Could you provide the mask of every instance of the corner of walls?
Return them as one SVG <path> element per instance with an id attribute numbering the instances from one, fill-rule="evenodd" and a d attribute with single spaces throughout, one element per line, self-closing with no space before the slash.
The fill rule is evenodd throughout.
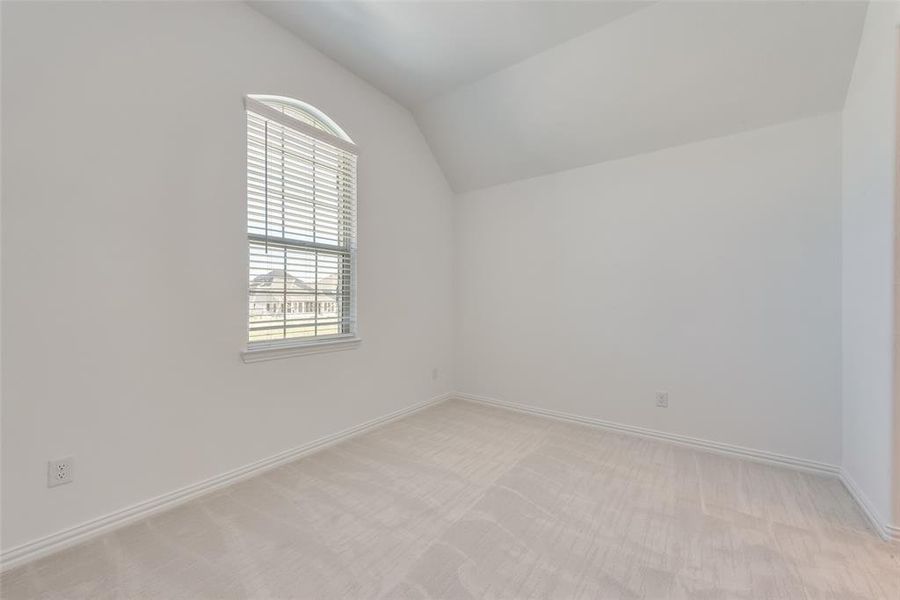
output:
<path id="1" fill-rule="evenodd" d="M 545 409 L 833 464 L 840 460 L 840 114 L 833 112 L 710 140 L 468 192 L 457 197 L 457 387 L 461 392 L 519 402 Z M 667 412 L 654 407 L 653 394 L 657 389 L 670 391 L 672 404 Z M 545 312 L 540 307 L 557 307 L 564 301 L 569 310 Z"/>
<path id="2" fill-rule="evenodd" d="M 890 101 L 890 116 L 887 129 L 892 142 L 889 148 L 889 160 L 890 188 L 892 192 L 890 205 L 892 212 L 890 222 L 893 235 L 893 248 L 890 256 L 891 264 L 891 287 L 893 298 L 890 326 L 892 335 L 891 354 L 892 377 L 891 382 L 891 410 L 893 418 L 891 422 L 891 496 L 892 502 L 884 526 L 887 538 L 900 542 L 900 0 L 889 0 L 888 4 L 893 6 L 893 26 L 887 36 L 890 41 L 889 61 Z"/>
<path id="3" fill-rule="evenodd" d="M 895 539 L 900 540 L 900 2 L 895 2 L 895 21 L 894 36 L 895 40 L 894 65 L 894 158 L 894 263 L 893 267 L 894 281 L 894 339 L 893 418 L 893 495 L 894 499 L 892 529 Z"/>
<path id="4" fill-rule="evenodd" d="M 895 196 L 897 49 L 898 2 L 871 2 L 868 7 L 859 47 L 842 115 L 841 244 L 842 412 L 842 466 L 853 492 L 870 516 L 879 522 L 882 530 L 888 530 L 900 520 L 900 464 L 899 451 L 900 419 L 898 415 L 895 322 L 898 309 L 896 286 L 896 225 Z"/>

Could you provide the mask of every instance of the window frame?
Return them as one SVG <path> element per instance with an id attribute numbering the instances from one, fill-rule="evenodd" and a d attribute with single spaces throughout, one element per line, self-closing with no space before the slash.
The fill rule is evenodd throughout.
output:
<path id="1" fill-rule="evenodd" d="M 244 362 L 254 362 L 310 354 L 352 349 L 358 347 L 361 342 L 357 317 L 357 233 L 356 224 L 357 197 L 356 186 L 358 177 L 354 169 L 353 191 L 350 200 L 353 223 L 347 247 L 318 242 L 313 242 L 265 236 L 267 243 L 275 242 L 284 248 L 318 253 L 338 250 L 349 258 L 349 287 L 348 332 L 344 333 L 270 340 L 250 341 L 251 330 L 250 277 L 246 278 L 247 285 L 245 297 L 244 312 L 246 326 L 244 348 L 241 355 Z M 244 97 L 245 132 L 244 144 L 245 152 L 249 151 L 249 112 L 266 120 L 358 157 L 358 148 L 352 140 L 336 123 L 320 110 L 301 101 L 281 96 L 261 95 L 249 95 Z M 250 154 L 245 154 L 245 184 L 244 188 L 245 214 L 250 205 L 249 192 Z M 249 254 L 255 244 L 261 243 L 259 234 L 251 232 L 249 222 L 245 222 L 246 245 Z M 311 122 L 305 122 L 270 106 L 267 102 L 277 103 L 304 114 Z M 246 274 L 250 273 L 251 265 L 248 261 Z"/>

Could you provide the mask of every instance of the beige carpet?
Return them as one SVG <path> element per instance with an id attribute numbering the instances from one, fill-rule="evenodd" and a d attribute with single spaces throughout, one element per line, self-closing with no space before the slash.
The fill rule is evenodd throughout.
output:
<path id="1" fill-rule="evenodd" d="M 694 451 L 648 440 L 453 400 L 67 551 L 7 572 L 2 579 L 2 598 L 517 598 L 883 598 L 900 599 L 900 556 L 897 549 L 877 539 L 838 480 Z"/>

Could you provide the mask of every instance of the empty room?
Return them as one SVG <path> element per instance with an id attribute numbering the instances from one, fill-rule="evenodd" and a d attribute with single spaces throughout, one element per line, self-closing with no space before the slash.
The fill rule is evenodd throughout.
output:
<path id="1" fill-rule="evenodd" d="M 548 1 L 506 0 L 0 1 L 0 598 L 19 599 L 771 599 L 900 600 L 900 199 L 898 112 L 900 2 L 890 0 Z"/>

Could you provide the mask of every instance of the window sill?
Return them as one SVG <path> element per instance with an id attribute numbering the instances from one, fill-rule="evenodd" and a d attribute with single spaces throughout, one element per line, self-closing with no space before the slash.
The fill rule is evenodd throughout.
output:
<path id="1" fill-rule="evenodd" d="M 359 346 L 362 340 L 356 337 L 350 337 L 327 340 L 323 340 L 308 342 L 302 342 L 290 345 L 253 348 L 241 352 L 242 362 L 249 363 L 287 358 L 304 355 L 333 352 L 353 349 Z"/>

